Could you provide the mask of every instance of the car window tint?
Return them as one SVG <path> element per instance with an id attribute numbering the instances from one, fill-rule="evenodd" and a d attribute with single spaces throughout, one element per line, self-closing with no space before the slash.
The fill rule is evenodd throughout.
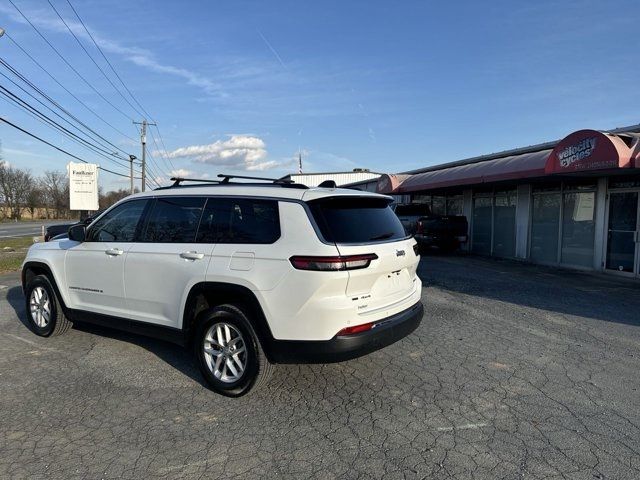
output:
<path id="1" fill-rule="evenodd" d="M 128 201 L 119 205 L 109 211 L 94 223 L 89 230 L 87 237 L 88 241 L 101 242 L 130 242 L 134 241 L 141 217 L 148 200 L 143 199 Z"/>
<path id="2" fill-rule="evenodd" d="M 189 243 L 194 242 L 199 221 L 205 201 L 203 197 L 167 197 L 156 199 L 152 208 L 143 238 L 144 242 L 165 243 Z"/>
<path id="3" fill-rule="evenodd" d="M 337 243 L 365 243 L 406 238 L 405 230 L 397 216 L 391 209 L 387 198 L 330 197 L 309 202 L 313 216 L 317 223 L 325 240 Z"/>
<path id="4" fill-rule="evenodd" d="M 277 201 L 270 200 L 254 199 L 209 198 L 207 202 L 198 233 L 197 241 L 203 243 L 272 244 L 280 237 L 280 227 Z"/>

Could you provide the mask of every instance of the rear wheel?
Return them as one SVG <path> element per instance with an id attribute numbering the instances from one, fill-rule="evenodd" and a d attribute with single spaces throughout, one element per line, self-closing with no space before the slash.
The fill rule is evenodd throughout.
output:
<path id="1" fill-rule="evenodd" d="M 60 335 L 66 332 L 71 326 L 71 322 L 66 318 L 60 302 L 50 281 L 46 275 L 38 275 L 29 281 L 26 287 L 26 311 L 29 324 L 33 332 L 40 336 L 46 337 Z"/>
<path id="2" fill-rule="evenodd" d="M 196 356 L 202 373 L 211 389 L 226 396 L 237 397 L 248 393 L 251 389 L 266 384 L 271 375 L 273 367 L 265 356 L 247 315 L 237 306 L 228 304 L 216 307 L 201 314 L 194 344 Z"/>

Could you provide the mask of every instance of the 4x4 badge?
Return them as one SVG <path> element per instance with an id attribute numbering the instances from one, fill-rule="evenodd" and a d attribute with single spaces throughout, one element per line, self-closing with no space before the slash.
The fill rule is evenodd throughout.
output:
<path id="1" fill-rule="evenodd" d="M 405 256 L 405 251 L 403 250 L 398 250 L 397 249 L 396 254 L 398 257 L 403 256 Z"/>

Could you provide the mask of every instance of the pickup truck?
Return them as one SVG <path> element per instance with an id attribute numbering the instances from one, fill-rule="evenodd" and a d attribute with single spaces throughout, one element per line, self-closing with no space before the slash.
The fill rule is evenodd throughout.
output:
<path id="1" fill-rule="evenodd" d="M 401 222 L 407 235 L 415 235 L 418 221 L 422 217 L 431 216 L 431 211 L 429 205 L 425 204 L 414 203 L 412 204 L 399 204 L 395 206 L 394 211 Z"/>
<path id="2" fill-rule="evenodd" d="M 435 247 L 444 252 L 454 252 L 467 242 L 468 238 L 468 223 L 465 216 L 443 215 L 430 215 L 419 218 L 416 223 L 414 237 L 418 244 L 421 251 L 425 250 L 429 247 Z"/>
<path id="3" fill-rule="evenodd" d="M 429 205 L 417 203 L 395 205 L 394 211 L 400 220 L 407 234 L 413 235 L 421 251 L 425 251 L 430 247 L 435 247 L 444 252 L 454 252 L 468 241 L 468 223 L 465 216 L 449 215 L 436 215 L 431 212 Z"/>
<path id="4" fill-rule="evenodd" d="M 47 242 L 57 237 L 62 238 L 67 235 L 69 228 L 75 225 L 80 224 L 88 225 L 105 210 L 100 210 L 88 216 L 82 220 L 73 223 L 57 224 L 48 226 L 45 230 L 44 241 Z"/>

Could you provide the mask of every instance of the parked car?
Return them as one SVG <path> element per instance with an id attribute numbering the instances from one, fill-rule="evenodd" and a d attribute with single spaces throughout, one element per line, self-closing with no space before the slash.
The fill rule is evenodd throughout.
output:
<path id="1" fill-rule="evenodd" d="M 460 248 L 468 239 L 468 222 L 465 216 L 443 215 L 429 215 L 418 219 L 416 230 L 414 237 L 421 249 L 425 249 L 429 247 L 436 247 L 445 252 L 452 252 Z"/>
<path id="2" fill-rule="evenodd" d="M 417 203 L 410 203 L 408 204 L 399 204 L 395 206 L 394 211 L 400 220 L 405 230 L 408 235 L 413 235 L 416 233 L 417 225 L 419 218 L 431 215 L 430 205 Z"/>
<path id="3" fill-rule="evenodd" d="M 59 224 L 47 226 L 45 230 L 44 241 L 47 242 L 55 238 L 57 239 L 64 238 L 68 233 L 69 228 L 80 223 L 88 225 L 105 210 L 100 210 L 86 217 L 85 219 L 78 222 L 71 223 Z"/>
<path id="4" fill-rule="evenodd" d="M 116 204 L 88 227 L 81 223 L 70 227 L 69 238 L 32 245 L 21 270 L 29 325 L 36 334 L 45 337 L 63 334 L 75 321 L 86 321 L 163 338 L 192 347 L 204 378 L 213 391 L 236 397 L 267 381 L 274 363 L 333 362 L 355 358 L 391 344 L 411 333 L 422 322 L 421 283 L 416 271 L 419 260 L 416 241 L 408 235 L 389 206 L 391 197 L 353 190 L 313 188 L 277 181 L 270 183 L 234 183 L 227 176 L 221 184 L 176 185 L 130 196 Z"/>

